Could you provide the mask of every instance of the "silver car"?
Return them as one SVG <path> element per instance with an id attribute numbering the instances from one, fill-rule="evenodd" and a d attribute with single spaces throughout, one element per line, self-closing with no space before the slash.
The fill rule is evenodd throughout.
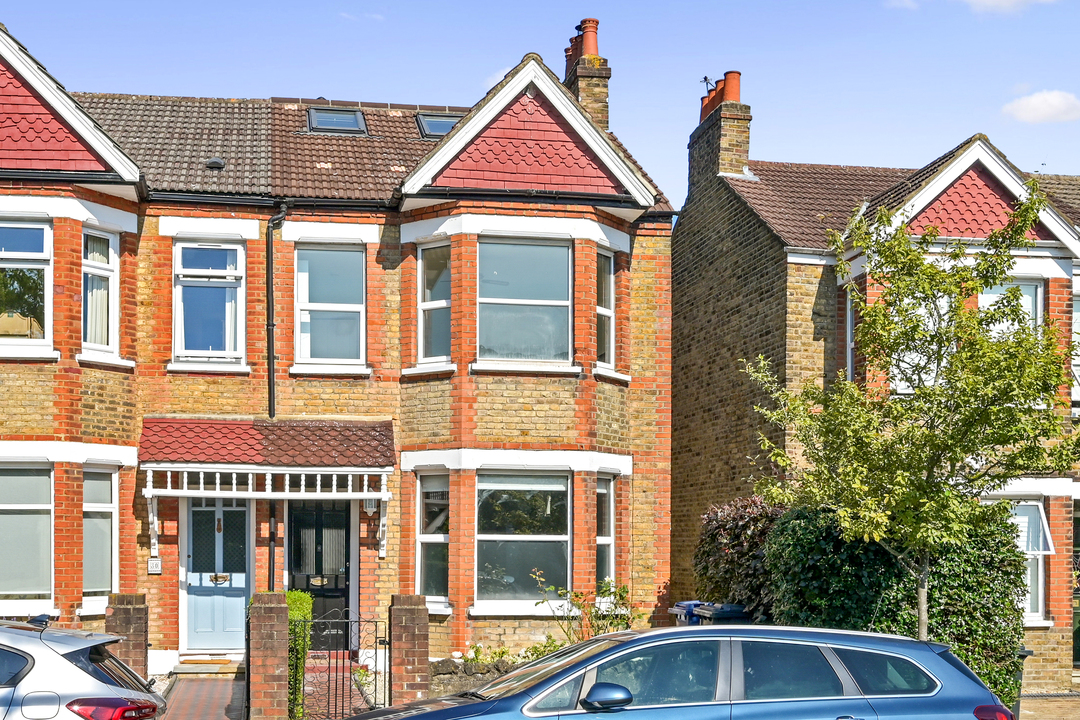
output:
<path id="1" fill-rule="evenodd" d="M 118 636 L 50 627 L 34 624 L 0 621 L 0 720 L 143 720 L 165 713 L 165 700 L 148 689 L 147 683 L 108 650 L 108 645 L 122 640 Z"/>

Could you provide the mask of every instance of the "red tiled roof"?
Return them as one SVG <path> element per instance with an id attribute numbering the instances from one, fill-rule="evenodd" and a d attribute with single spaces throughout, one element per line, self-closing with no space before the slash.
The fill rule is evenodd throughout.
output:
<path id="1" fill-rule="evenodd" d="M 139 444 L 139 462 L 169 462 L 265 465 L 291 467 L 386 467 L 395 465 L 393 430 L 391 421 L 366 422 L 330 420 L 223 420 L 168 418 L 146 418 Z"/>
<path id="2" fill-rule="evenodd" d="M 106 171 L 110 169 L 69 128 L 12 70 L 0 63 L 0 168 L 14 170 Z"/>
<path id="3" fill-rule="evenodd" d="M 469 188 L 530 189 L 591 193 L 620 194 L 624 191 L 591 150 L 541 93 L 533 97 L 523 93 L 500 113 L 433 181 L 434 186 Z"/>

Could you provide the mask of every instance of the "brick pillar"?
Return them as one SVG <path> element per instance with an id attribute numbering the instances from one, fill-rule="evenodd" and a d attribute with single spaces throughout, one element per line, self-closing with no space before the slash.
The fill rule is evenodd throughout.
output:
<path id="1" fill-rule="evenodd" d="M 287 720 L 288 716 L 289 683 L 288 612 L 284 592 L 254 594 L 248 615 L 249 638 L 247 664 L 250 691 L 249 716 L 250 720 L 265 719 Z"/>
<path id="2" fill-rule="evenodd" d="M 391 699 L 394 704 L 424 698 L 429 689 L 429 623 L 427 607 L 423 595 L 400 595 L 394 594 L 391 601 L 389 625 L 390 629 L 391 653 L 390 669 L 391 673 Z"/>
<path id="3" fill-rule="evenodd" d="M 141 677 L 145 679 L 148 673 L 148 608 L 145 594 L 110 594 L 108 606 L 106 610 L 105 629 L 107 633 L 123 636 L 124 640 L 110 647 L 111 651 Z"/>

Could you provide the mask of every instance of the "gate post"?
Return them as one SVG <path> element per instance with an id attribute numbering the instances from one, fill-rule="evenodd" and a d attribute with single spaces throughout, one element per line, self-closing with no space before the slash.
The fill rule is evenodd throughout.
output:
<path id="1" fill-rule="evenodd" d="M 289 633 L 288 610 L 283 592 L 261 592 L 253 595 L 248 615 L 249 631 L 249 650 L 246 669 L 250 692 L 249 720 L 287 720 L 289 713 Z"/>
<path id="2" fill-rule="evenodd" d="M 107 633 L 123 636 L 125 639 L 113 646 L 112 651 L 144 680 L 148 677 L 148 610 L 145 594 L 109 594 L 105 620 L 105 629 Z"/>
<path id="3" fill-rule="evenodd" d="M 428 612 L 424 596 L 418 595 L 393 595 L 389 612 L 390 641 L 391 703 L 400 703 L 424 698 L 429 690 L 429 625 Z"/>

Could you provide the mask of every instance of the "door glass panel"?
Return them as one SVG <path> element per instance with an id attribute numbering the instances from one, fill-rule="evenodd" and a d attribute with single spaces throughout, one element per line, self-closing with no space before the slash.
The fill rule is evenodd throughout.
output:
<path id="1" fill-rule="evenodd" d="M 931 693 L 938 685 L 930 676 L 909 660 L 891 655 L 840 648 L 833 648 L 850 673 L 864 695 L 898 695 Z"/>
<path id="2" fill-rule="evenodd" d="M 719 643 L 686 641 L 647 647 L 617 658 L 599 666 L 596 673 L 596 682 L 614 683 L 626 687 L 634 697 L 631 706 L 645 706 L 712 702 L 715 698 L 718 677 Z"/>
<path id="3" fill-rule="evenodd" d="M 564 683 L 535 705 L 534 709 L 538 711 L 569 711 L 578 709 L 576 705 L 584 675 L 580 675 Z"/>
<path id="4" fill-rule="evenodd" d="M 764 642 L 742 641 L 742 648 L 744 671 L 744 697 L 748 700 L 839 697 L 844 695 L 842 683 L 819 648 L 812 645 Z"/>
<path id="5" fill-rule="evenodd" d="M 231 510 L 222 512 L 223 523 L 222 540 L 223 562 L 222 573 L 246 573 L 246 512 Z"/>
<path id="6" fill-rule="evenodd" d="M 191 573 L 216 573 L 215 538 L 215 512 L 211 510 L 192 510 Z"/>
<path id="7" fill-rule="evenodd" d="M 292 510 L 291 519 L 294 527 L 293 556 L 292 572 L 298 574 L 317 574 L 315 559 L 316 550 L 315 533 L 315 514 L 313 510 Z"/>
<path id="8" fill-rule="evenodd" d="M 322 554 L 322 566 L 320 570 L 322 574 L 345 574 L 348 560 L 346 546 L 347 523 L 348 519 L 347 510 L 326 510 L 323 515 Z"/>

